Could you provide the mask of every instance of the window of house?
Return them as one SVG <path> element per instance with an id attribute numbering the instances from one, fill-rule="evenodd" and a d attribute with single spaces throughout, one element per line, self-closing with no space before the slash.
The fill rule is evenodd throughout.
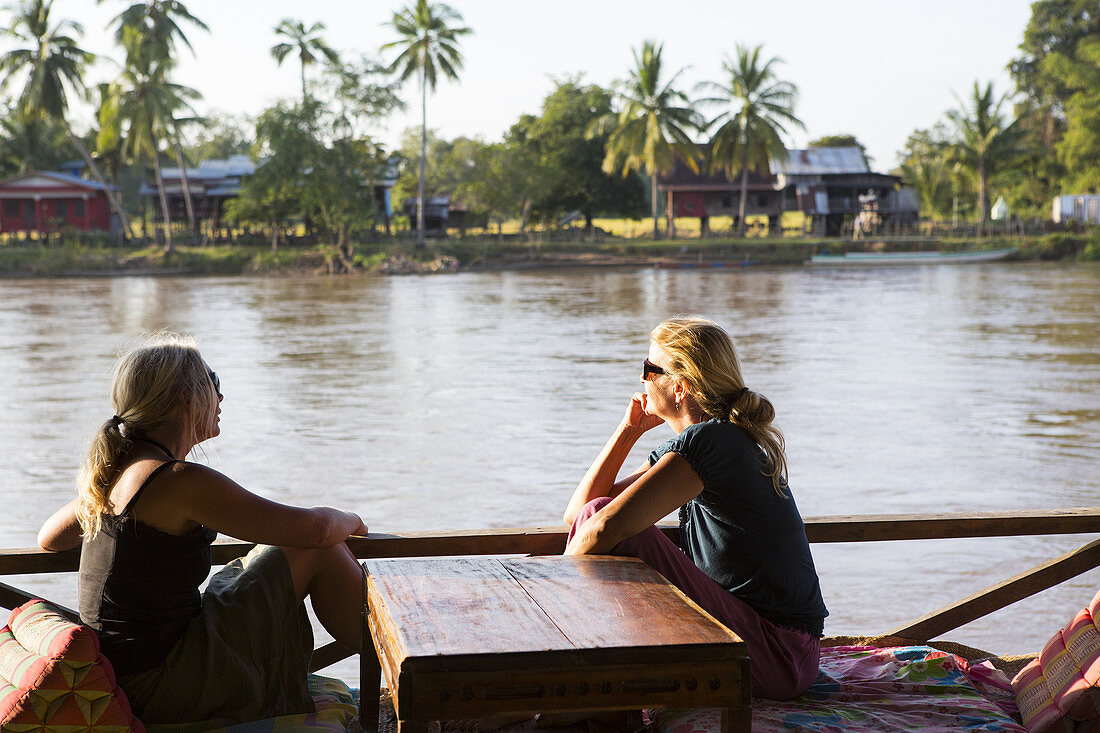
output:
<path id="1" fill-rule="evenodd" d="M 74 219 L 82 220 L 85 215 L 85 203 L 83 199 L 76 199 L 72 201 L 72 215 Z"/>
<path id="2" fill-rule="evenodd" d="M 28 199 L 23 199 L 23 219 L 25 224 L 29 225 L 36 222 L 35 201 Z"/>
<path id="3" fill-rule="evenodd" d="M 765 208 L 767 205 L 767 196 L 762 194 L 757 196 L 757 206 L 760 208 Z"/>
<path id="4" fill-rule="evenodd" d="M 731 197 L 728 195 L 723 195 L 721 201 L 721 206 L 726 209 L 731 208 Z"/>
<path id="5" fill-rule="evenodd" d="M 19 200 L 15 199 L 5 199 L 3 203 L 3 216 L 6 218 L 19 218 L 20 212 Z"/>

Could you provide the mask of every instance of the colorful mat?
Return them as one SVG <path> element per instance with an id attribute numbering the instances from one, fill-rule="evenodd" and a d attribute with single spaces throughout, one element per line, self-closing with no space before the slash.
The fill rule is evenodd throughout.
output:
<path id="1" fill-rule="evenodd" d="M 988 664 L 971 665 L 959 657 L 924 646 L 880 649 L 872 647 L 838 647 L 823 649 L 819 676 L 806 694 L 790 702 L 753 701 L 753 733 L 800 731 L 827 733 L 859 733 L 875 731 L 951 730 L 1027 732 L 1018 722 L 1018 713 L 1008 678 Z M 695 710 L 652 710 L 648 717 L 658 733 L 716 733 L 720 727 L 720 712 L 715 709 Z"/>
<path id="2" fill-rule="evenodd" d="M 341 680 L 310 674 L 309 685 L 311 694 L 316 704 L 316 712 L 308 714 L 284 716 L 246 723 L 230 723 L 223 721 L 211 721 L 200 723 L 146 726 L 148 733 L 291 733 L 295 731 L 303 731 L 319 733 L 345 733 L 350 730 L 361 730 L 357 723 L 357 702 L 352 691 Z"/>

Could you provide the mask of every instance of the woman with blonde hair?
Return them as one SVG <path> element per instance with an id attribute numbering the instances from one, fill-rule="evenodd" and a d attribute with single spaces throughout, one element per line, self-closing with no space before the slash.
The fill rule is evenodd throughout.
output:
<path id="1" fill-rule="evenodd" d="M 94 629 L 138 717 L 146 723 L 176 723 L 226 718 L 244 721 L 314 710 L 307 686 L 308 660 L 313 648 L 312 630 L 302 600 L 308 595 L 323 627 L 345 646 L 359 649 L 361 568 L 343 540 L 368 531 L 359 515 L 326 507 L 302 508 L 280 504 L 257 496 L 211 468 L 184 460 L 194 447 L 220 434 L 221 380 L 203 360 L 192 338 L 160 333 L 116 362 L 110 398 L 115 413 L 94 435 L 78 480 L 78 496 L 46 521 L 37 538 L 44 550 L 64 551 L 80 546 L 79 605 L 82 621 Z M 213 576 L 203 594 L 198 590 L 211 570 L 211 545 L 218 532 L 259 545 L 244 558 L 232 562 Z"/>
<path id="2" fill-rule="evenodd" d="M 826 610 L 802 521 L 788 485 L 783 435 L 773 424 L 774 408 L 765 397 L 745 386 L 734 342 L 719 325 L 699 317 L 670 318 L 653 329 L 641 377 L 645 392 L 634 393 L 622 421 L 576 489 L 565 512 L 564 521 L 572 525 L 566 554 L 626 554 L 642 559 L 746 641 L 751 660 L 753 695 L 788 700 L 803 693 L 816 677 Z M 616 478 L 631 449 L 645 432 L 665 423 L 677 434 L 651 453 L 647 462 L 622 479 Z M 679 548 L 652 525 L 677 508 L 680 522 Z"/>

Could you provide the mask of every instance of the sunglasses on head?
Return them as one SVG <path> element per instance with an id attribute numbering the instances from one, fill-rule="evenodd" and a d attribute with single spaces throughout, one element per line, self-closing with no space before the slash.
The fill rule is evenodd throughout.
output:
<path id="1" fill-rule="evenodd" d="M 656 365 L 647 358 L 643 361 L 642 380 L 645 381 L 653 374 L 660 375 L 665 375 L 665 370 L 661 367 Z"/>
<path id="2" fill-rule="evenodd" d="M 208 370 L 208 374 L 217 394 L 221 397 L 220 380 L 217 374 L 213 370 Z"/>

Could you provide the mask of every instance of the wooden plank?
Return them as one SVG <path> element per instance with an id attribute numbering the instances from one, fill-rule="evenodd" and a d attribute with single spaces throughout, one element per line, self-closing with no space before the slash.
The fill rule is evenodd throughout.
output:
<path id="1" fill-rule="evenodd" d="M 464 558 L 370 560 L 366 562 L 371 609 L 384 609 L 387 625 L 399 639 L 399 644 L 390 646 L 403 653 L 403 658 L 445 655 L 499 654 L 521 649 L 563 650 L 572 648 L 571 643 L 552 623 L 497 560 L 490 558 Z"/>
<path id="2" fill-rule="evenodd" d="M 334 641 L 320 647 L 316 648 L 311 655 L 309 669 L 310 672 L 317 672 L 331 665 L 344 660 L 356 654 L 355 650 L 349 648 L 338 642 Z"/>
<path id="3" fill-rule="evenodd" d="M 921 514 L 846 515 L 811 517 L 805 518 L 807 537 L 812 543 L 956 538 L 1094 533 L 1100 532 L 1100 507 L 1066 508 L 1068 509 Z"/>
<path id="4" fill-rule="evenodd" d="M 40 595 L 32 594 L 4 583 L 0 583 L 0 608 L 13 609 L 29 601 L 38 599 L 45 600 L 60 611 L 69 620 L 80 623 L 79 613 L 75 610 L 61 604 L 47 599 L 43 599 Z"/>
<path id="5" fill-rule="evenodd" d="M 807 536 L 811 542 L 818 543 L 976 537 L 1100 533 L 1100 506 L 1049 510 L 923 514 L 841 515 L 805 518 Z M 480 530 L 381 534 L 349 538 L 348 544 L 358 558 L 432 557 L 437 556 L 544 554 L 561 554 L 568 533 L 566 527 L 531 527 Z M 70 572 L 78 570 L 79 550 L 55 553 L 33 548 L 0 549 L 0 575 Z M 214 565 L 222 565 L 247 553 L 254 545 L 234 540 L 220 540 L 213 545 Z M 676 523 L 663 523 L 658 526 L 673 539 L 679 535 Z"/>
<path id="6" fill-rule="evenodd" d="M 942 634 L 1076 576 L 1100 566 L 1100 539 L 1088 544 L 987 588 L 884 634 L 924 642 Z"/>
<path id="7" fill-rule="evenodd" d="M 501 563 L 553 622 L 578 649 L 592 649 L 697 644 L 704 645 L 735 643 L 743 647 L 743 641 L 719 623 L 655 571 L 637 559 L 617 557 L 571 557 L 553 556 L 502 560 Z"/>

